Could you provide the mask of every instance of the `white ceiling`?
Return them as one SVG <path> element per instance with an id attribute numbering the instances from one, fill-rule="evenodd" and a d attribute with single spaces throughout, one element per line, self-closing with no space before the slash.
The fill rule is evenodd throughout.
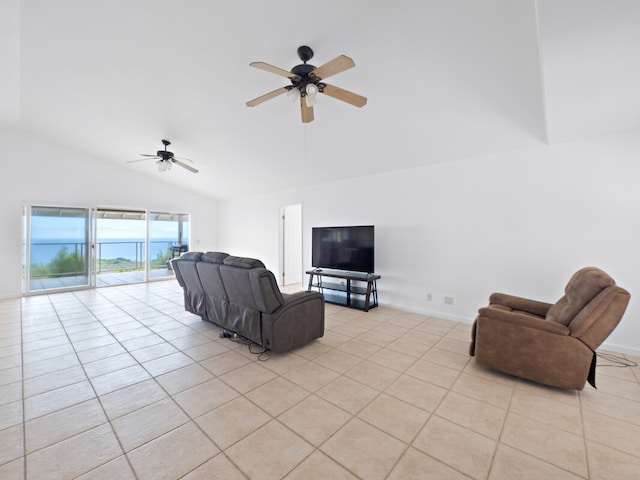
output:
<path id="1" fill-rule="evenodd" d="M 500 152 L 517 150 L 640 128 L 640 2 L 633 0 L 328 0 L 308 4 L 286 0 L 95 0 L 4 0 L 0 9 L 0 59 L 8 68 L 0 77 L 0 124 L 14 123 L 121 168 L 141 172 L 216 198 L 281 190 L 369 174 Z M 368 104 L 362 110 L 323 95 L 315 108 L 315 122 L 302 125 L 298 106 L 282 96 L 250 109 L 244 102 L 287 84 L 287 79 L 249 66 L 251 61 L 263 61 L 288 70 L 300 62 L 295 52 L 300 45 L 310 45 L 316 53 L 311 63 L 318 66 L 343 53 L 354 59 L 357 67 L 330 78 L 329 83 L 368 97 Z M 124 163 L 161 148 L 161 138 L 170 138 L 175 155 L 194 159 L 201 173 L 195 175 L 176 167 L 169 172 L 158 172 L 152 162 Z"/>

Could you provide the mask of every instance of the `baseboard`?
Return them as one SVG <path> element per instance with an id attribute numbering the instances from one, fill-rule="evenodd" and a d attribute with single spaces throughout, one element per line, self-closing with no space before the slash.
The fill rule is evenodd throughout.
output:
<path id="1" fill-rule="evenodd" d="M 389 304 L 380 304 L 380 306 L 402 311 L 434 317 L 466 324 L 472 324 L 474 319 L 448 313 L 444 312 L 439 312 L 430 310 L 397 305 Z"/>
<path id="2" fill-rule="evenodd" d="M 391 308 L 402 311 L 440 318 L 465 324 L 473 324 L 474 319 L 442 312 L 438 312 L 429 310 L 396 305 L 388 304 L 381 305 L 381 306 Z M 622 354 L 630 355 L 640 357 L 640 349 L 612 343 L 608 342 L 604 342 L 599 348 L 600 349 Z"/>
<path id="3" fill-rule="evenodd" d="M 605 341 L 597 350 L 605 350 L 618 353 L 640 357 L 640 349 L 625 346 L 607 342 Z"/>

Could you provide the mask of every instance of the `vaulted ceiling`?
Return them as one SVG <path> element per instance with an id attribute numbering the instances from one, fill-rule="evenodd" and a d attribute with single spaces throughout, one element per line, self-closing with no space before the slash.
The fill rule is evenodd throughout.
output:
<path id="1" fill-rule="evenodd" d="M 6 70 L 0 76 L 0 125 L 20 126 L 120 168 L 144 173 L 216 198 L 281 190 L 421 165 L 535 147 L 640 128 L 640 2 L 633 0 L 404 0 L 387 1 L 333 0 L 307 4 L 288 0 L 101 0 L 4 0 L 0 9 L 0 58 Z M 329 83 L 368 97 L 368 104 L 360 109 L 326 96 L 319 96 L 313 123 L 301 124 L 299 106 L 282 96 L 250 109 L 244 102 L 287 84 L 287 79 L 249 66 L 250 61 L 263 61 L 287 70 L 300 62 L 295 52 L 300 45 L 310 45 L 316 54 L 310 63 L 320 65 L 343 53 L 354 59 L 356 67 L 332 77 Z M 174 154 L 196 160 L 199 175 L 177 168 L 160 173 L 152 162 L 124 163 L 160 149 L 163 137 L 171 140 Z"/>

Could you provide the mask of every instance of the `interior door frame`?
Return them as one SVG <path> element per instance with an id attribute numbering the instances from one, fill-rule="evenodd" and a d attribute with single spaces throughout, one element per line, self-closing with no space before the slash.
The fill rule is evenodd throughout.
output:
<path id="1" fill-rule="evenodd" d="M 302 203 L 283 206 L 280 210 L 280 250 L 281 260 L 280 262 L 281 272 L 277 282 L 282 286 L 298 283 L 302 286 L 303 280 L 303 269 L 302 265 L 303 249 L 303 244 L 302 223 L 303 214 Z M 293 265 L 290 265 L 290 259 L 295 258 Z M 286 277 L 288 272 L 290 278 Z M 291 234 L 292 228 L 295 231 Z"/>

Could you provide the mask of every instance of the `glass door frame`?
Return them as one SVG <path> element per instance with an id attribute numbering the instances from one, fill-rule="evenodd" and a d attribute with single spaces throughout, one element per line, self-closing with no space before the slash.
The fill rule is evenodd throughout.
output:
<path id="1" fill-rule="evenodd" d="M 103 207 L 97 207 L 95 211 L 94 232 L 95 245 L 94 249 L 95 255 L 94 269 L 95 273 L 95 287 L 123 285 L 148 282 L 148 257 L 147 253 L 148 245 L 148 210 L 142 209 Z M 122 229 L 122 237 L 108 235 L 102 239 L 100 235 L 102 227 L 104 233 L 110 231 L 109 224 L 110 219 L 125 225 L 130 221 L 138 222 L 144 221 L 144 228 L 134 228 L 130 225 Z M 130 257 L 103 257 L 104 251 L 122 250 L 123 246 L 128 251 L 127 244 L 134 244 L 135 254 L 135 259 Z M 115 268 L 103 270 L 102 260 L 108 261 L 115 260 Z M 117 263 L 121 259 L 127 259 L 135 262 L 133 266 L 127 264 L 127 260 Z M 100 226 L 100 220 L 106 221 L 106 225 Z M 132 231 L 141 235 L 134 235 L 130 238 Z M 104 275 L 101 282 L 100 275 Z M 141 265 L 141 270 L 137 268 Z"/>
<path id="2" fill-rule="evenodd" d="M 31 203 L 23 206 L 23 240 L 22 293 L 24 296 L 35 295 L 46 293 L 59 292 L 88 289 L 95 287 L 95 263 L 94 222 L 95 209 L 90 207 L 75 205 L 52 205 L 44 203 Z M 36 289 L 32 288 L 32 243 L 33 239 L 32 230 L 32 220 L 34 208 L 84 211 L 86 215 L 84 250 L 85 254 L 84 265 L 87 282 L 79 285 L 71 285 Z"/>
<path id="3" fill-rule="evenodd" d="M 163 243 L 166 239 L 158 239 L 156 238 L 153 226 L 156 222 L 168 221 L 177 222 L 178 238 L 171 241 L 172 245 L 167 249 L 171 252 L 166 252 L 167 256 L 167 263 L 173 258 L 185 252 L 189 245 L 191 236 L 191 223 L 190 214 L 186 213 L 178 213 L 154 210 L 147 210 L 147 281 L 152 281 L 161 280 L 173 277 L 173 273 L 166 275 L 155 275 L 153 270 L 157 271 L 162 269 L 153 268 L 153 254 L 158 254 L 157 250 L 152 247 L 152 243 Z M 187 227 L 186 232 L 183 228 L 186 221 Z M 167 265 L 167 272 L 171 268 Z"/>

